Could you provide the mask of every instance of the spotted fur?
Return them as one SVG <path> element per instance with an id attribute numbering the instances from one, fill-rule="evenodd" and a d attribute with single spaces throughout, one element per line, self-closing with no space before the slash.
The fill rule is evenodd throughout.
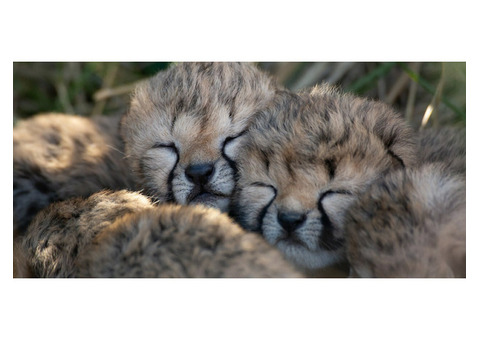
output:
<path id="1" fill-rule="evenodd" d="M 424 164 L 417 169 L 409 169 L 392 173 L 372 184 L 349 210 L 346 219 L 346 244 L 348 257 L 351 267 L 351 277 L 466 277 L 466 216 L 465 179 L 461 176 L 449 173 L 448 167 L 439 163 Z"/>
<path id="2" fill-rule="evenodd" d="M 23 242 L 28 262 L 31 266 L 35 277 L 300 277 L 278 250 L 268 244 L 258 235 L 246 232 L 226 215 L 221 213 L 216 209 L 198 206 L 161 205 L 156 207 L 143 195 L 126 191 L 97 193 L 86 199 L 77 198 L 53 204 L 37 215 L 29 229 Z"/>
<path id="3" fill-rule="evenodd" d="M 25 248 L 22 245 L 23 236 L 14 231 L 13 242 L 13 278 L 29 278 L 33 277 L 33 275 L 29 260 L 28 259 Z"/>
<path id="4" fill-rule="evenodd" d="M 50 203 L 78 196 L 86 197 L 103 189 L 132 189 L 134 185 L 133 177 L 124 158 L 123 145 L 118 132 L 120 116 L 89 118 L 60 114 L 42 114 L 30 119 L 19 122 L 13 129 L 13 205 L 14 229 L 22 233 L 36 214 Z"/>
<path id="5" fill-rule="evenodd" d="M 138 213 L 126 215 L 102 231 L 78 260 L 78 277 L 153 277 L 182 278 L 193 277 L 201 278 L 242 277 L 301 277 L 276 249 L 267 244 L 260 236 L 253 233 L 247 233 L 227 216 L 215 209 L 198 206 L 180 206 L 167 204 Z"/>
<path id="6" fill-rule="evenodd" d="M 349 209 L 346 228 L 347 240 L 347 252 L 351 265 L 351 275 L 357 277 L 466 277 L 466 260 L 465 197 L 466 151 L 465 129 L 453 127 L 443 127 L 439 129 L 432 128 L 418 132 L 418 169 L 395 172 L 374 183 L 366 190 L 361 199 Z"/>
<path id="7" fill-rule="evenodd" d="M 126 144 L 126 151 L 129 162 L 138 179 L 138 187 L 160 202 L 172 202 L 182 204 L 193 204 L 200 203 L 227 211 L 233 187 L 236 170 L 235 159 L 238 152 L 238 144 L 256 112 L 263 108 L 273 96 L 276 87 L 270 78 L 250 64 L 242 63 L 180 63 L 146 81 L 135 90 L 129 111 L 122 120 L 122 134 Z"/>
<path id="8" fill-rule="evenodd" d="M 415 162 L 415 143 L 411 129 L 394 111 L 384 104 L 341 93 L 327 86 L 323 85 L 298 93 L 278 91 L 271 105 L 258 116 L 249 131 L 246 142 L 238 161 L 239 173 L 238 186 L 233 198 L 232 214 L 244 228 L 260 232 L 268 242 L 276 246 L 286 254 L 287 258 L 301 267 L 309 269 L 321 268 L 345 259 L 343 227 L 345 213 L 352 202 L 358 200 L 358 195 L 371 182 L 398 168 L 411 167 Z"/>
<path id="9" fill-rule="evenodd" d="M 418 147 L 419 164 L 441 163 L 449 173 L 459 175 L 465 177 L 466 173 L 466 132 L 465 128 L 453 127 L 443 127 L 438 129 L 434 128 L 425 129 L 419 132 Z"/>
<path id="10" fill-rule="evenodd" d="M 75 273 L 75 262 L 77 257 L 93 239 L 98 233 L 118 218 L 128 213 L 139 211 L 153 206 L 149 199 L 139 194 L 123 190 L 116 192 L 105 191 L 97 193 L 85 199 L 79 197 L 51 204 L 34 218 L 25 235 L 22 243 L 30 266 L 35 277 L 73 277 Z"/>

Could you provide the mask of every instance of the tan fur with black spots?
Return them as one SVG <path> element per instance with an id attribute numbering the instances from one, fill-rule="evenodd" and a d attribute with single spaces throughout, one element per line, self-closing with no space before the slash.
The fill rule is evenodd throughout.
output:
<path id="1" fill-rule="evenodd" d="M 368 184 L 399 168 L 411 167 L 416 164 L 416 143 L 412 130 L 396 112 L 385 104 L 341 93 L 325 84 L 299 93 L 279 90 L 271 105 L 258 115 L 247 135 L 247 140 L 238 162 L 239 168 L 238 186 L 233 199 L 232 214 L 246 229 L 259 231 L 268 242 L 278 247 L 292 261 L 300 267 L 309 270 L 325 267 L 345 260 L 343 223 L 346 211 Z"/>
<path id="2" fill-rule="evenodd" d="M 81 198 L 74 198 L 52 204 L 38 214 L 32 222 L 25 235 L 22 245 L 25 250 L 28 262 L 35 277 L 73 277 L 75 272 L 75 262 L 77 257 L 99 232 L 120 217 L 128 213 L 139 211 L 153 206 L 148 198 L 139 194 L 123 190 L 116 192 L 110 192 L 106 191 L 97 193 L 85 199 Z"/>
<path id="3" fill-rule="evenodd" d="M 235 278 L 302 277 L 283 257 L 279 251 L 265 242 L 259 235 L 246 232 L 226 215 L 216 209 L 199 206 L 183 206 L 167 204 L 141 212 L 126 215 L 100 232 L 78 260 L 78 277 L 138 277 L 189 278 Z"/>
<path id="4" fill-rule="evenodd" d="M 138 179 L 138 188 L 160 202 L 173 202 L 181 204 L 203 204 L 227 211 L 234 186 L 234 179 L 236 170 L 235 159 L 239 152 L 238 146 L 254 115 L 267 105 L 277 87 L 269 77 L 249 63 L 217 63 L 179 63 L 149 79 L 137 87 L 132 97 L 130 109 L 122 121 L 122 134 L 126 144 L 126 151 L 129 162 Z"/>
<path id="5" fill-rule="evenodd" d="M 466 214 L 465 179 L 457 175 L 449 174 L 448 168 L 439 163 L 425 164 L 417 169 L 409 169 L 393 173 L 374 183 L 350 209 L 346 221 L 346 242 L 348 258 L 351 266 L 351 277 L 418 277 L 422 278 L 435 277 L 466 277 Z"/>
<path id="6" fill-rule="evenodd" d="M 21 233 L 25 231 L 35 214 L 53 202 L 79 196 L 87 197 L 96 192 L 106 189 L 116 190 L 125 189 L 134 189 L 134 180 L 123 152 L 123 143 L 120 138 L 119 131 L 120 116 L 114 116 L 90 118 L 63 114 L 52 114 L 39 115 L 27 120 L 21 121 L 13 128 L 13 187 L 14 229 Z"/>

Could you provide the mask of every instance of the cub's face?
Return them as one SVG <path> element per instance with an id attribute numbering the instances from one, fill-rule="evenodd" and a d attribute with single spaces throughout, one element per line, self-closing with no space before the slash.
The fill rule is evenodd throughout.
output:
<path id="1" fill-rule="evenodd" d="M 122 121 L 122 134 L 125 141 L 127 157 L 138 178 L 139 185 L 148 194 L 161 201 L 168 201 L 183 204 L 202 204 L 226 211 L 234 188 L 236 168 L 235 161 L 238 151 L 238 146 L 254 114 L 265 106 L 273 96 L 274 88 L 269 78 L 251 65 L 236 63 L 183 63 L 163 72 L 137 88 L 131 103 L 131 108 Z"/>
<path id="2" fill-rule="evenodd" d="M 235 218 L 247 229 L 261 232 L 267 241 L 282 250 L 287 257 L 301 267 L 312 269 L 329 265 L 344 258 L 343 246 L 344 242 L 343 227 L 345 212 L 367 184 L 391 170 L 411 164 L 414 157 L 414 147 L 408 127 L 391 111 L 382 105 L 339 94 L 323 87 L 314 89 L 311 93 L 295 94 L 280 91 L 272 105 L 259 115 L 248 134 L 249 138 L 239 160 L 239 179 L 232 209 Z"/>

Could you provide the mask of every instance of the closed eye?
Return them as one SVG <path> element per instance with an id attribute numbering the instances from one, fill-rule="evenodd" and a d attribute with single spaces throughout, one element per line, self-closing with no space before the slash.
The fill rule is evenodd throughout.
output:
<path id="1" fill-rule="evenodd" d="M 222 155 L 227 162 L 228 162 L 230 166 L 234 171 L 235 175 L 237 172 L 237 166 L 235 161 L 236 155 L 237 155 L 239 150 L 240 141 L 239 137 L 243 136 L 246 132 L 246 130 L 245 130 L 240 133 L 239 134 L 234 136 L 228 137 L 224 140 L 222 147 Z"/>
<path id="2" fill-rule="evenodd" d="M 277 190 L 274 186 L 267 184 L 259 182 L 255 182 L 250 185 L 253 186 L 267 188 L 272 189 L 273 193 L 273 195 L 269 201 L 267 203 L 260 211 L 257 217 L 257 225 L 258 227 L 256 231 L 261 231 L 261 227 L 263 223 L 263 220 L 270 206 L 271 206 L 277 195 Z"/>
<path id="3" fill-rule="evenodd" d="M 277 195 L 277 191 L 275 187 L 271 185 L 259 182 L 253 182 L 243 188 L 243 189 L 239 191 L 239 195 L 237 199 L 234 203 L 234 207 L 236 205 L 232 211 L 236 221 L 246 229 L 252 231 L 261 233 L 262 231 L 263 220 L 270 206 L 271 206 Z"/>
<path id="4" fill-rule="evenodd" d="M 327 196 L 335 195 L 336 194 L 353 196 L 352 192 L 342 189 L 338 189 L 340 190 L 329 190 L 321 194 L 319 199 L 318 202 L 318 210 L 319 210 L 321 214 L 322 224 L 328 228 L 333 228 L 331 219 L 330 218 L 326 211 L 324 206 L 323 201 Z"/>
<path id="5" fill-rule="evenodd" d="M 352 198 L 348 197 L 334 197 L 334 200 L 328 200 L 323 202 L 326 197 L 337 195 L 353 196 L 353 193 L 347 190 L 339 189 L 341 190 L 329 190 L 321 194 L 318 203 L 318 210 L 320 211 L 321 215 L 320 219 L 323 226 L 322 235 L 319 241 L 322 247 L 328 250 L 334 250 L 342 245 L 343 240 L 336 235 L 335 226 L 339 227 L 341 223 L 345 205 Z"/>
<path id="6" fill-rule="evenodd" d="M 277 191 L 275 187 L 273 185 L 267 184 L 260 182 L 254 182 L 250 184 L 250 186 L 254 186 L 270 188 L 273 190 L 275 196 L 277 195 Z"/>
<path id="7" fill-rule="evenodd" d="M 166 148 L 170 149 L 176 153 L 178 156 L 178 150 L 174 143 L 166 143 L 156 142 L 152 147 L 152 149 L 161 148 Z"/>
<path id="8" fill-rule="evenodd" d="M 174 143 L 167 143 L 157 142 L 148 150 L 145 153 L 140 161 L 141 172 L 141 176 L 145 178 L 147 182 L 157 183 L 154 187 L 146 188 L 154 193 L 153 195 L 161 195 L 165 201 L 173 201 L 173 194 L 172 183 L 174 175 L 174 170 L 175 170 L 179 160 L 179 153 L 177 148 Z M 158 187 L 158 183 L 163 183 L 161 191 Z"/>
<path id="9" fill-rule="evenodd" d="M 222 146 L 222 152 L 224 152 L 225 154 L 226 149 L 233 141 L 242 136 L 246 133 L 247 130 L 245 130 L 234 136 L 230 136 L 226 138 L 225 139 Z"/>
<path id="10" fill-rule="evenodd" d="M 352 192 L 342 189 L 338 189 L 340 190 L 329 190 L 321 194 L 319 200 L 319 205 L 321 202 L 326 196 L 334 194 L 339 194 L 352 195 Z"/>

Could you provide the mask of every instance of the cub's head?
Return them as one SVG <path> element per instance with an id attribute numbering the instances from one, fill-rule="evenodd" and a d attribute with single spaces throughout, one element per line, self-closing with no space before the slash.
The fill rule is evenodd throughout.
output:
<path id="1" fill-rule="evenodd" d="M 274 94 L 274 86 L 270 78 L 250 64 L 238 63 L 181 63 L 157 75 L 141 85 L 135 90 L 129 112 L 122 118 L 121 131 L 125 144 L 127 157 L 133 170 L 137 175 L 139 184 L 146 193 L 161 201 L 168 201 L 183 204 L 195 204 L 200 203 L 226 211 L 234 186 L 234 178 L 236 171 L 235 158 L 238 151 L 238 143 L 249 125 L 254 114 L 264 107 Z"/>
<path id="2" fill-rule="evenodd" d="M 270 106 L 259 114 L 249 130 L 246 142 L 238 161 L 239 177 L 236 191 L 233 198 L 232 215 L 247 229 L 261 232 L 268 242 L 279 247 L 288 258 L 300 266 L 311 269 L 323 267 L 343 259 L 343 223 L 345 213 L 349 206 L 368 183 L 394 169 L 409 166 L 414 163 L 414 142 L 410 129 L 392 110 L 382 104 L 339 93 L 325 85 L 297 94 L 286 91 L 278 91 Z"/>

